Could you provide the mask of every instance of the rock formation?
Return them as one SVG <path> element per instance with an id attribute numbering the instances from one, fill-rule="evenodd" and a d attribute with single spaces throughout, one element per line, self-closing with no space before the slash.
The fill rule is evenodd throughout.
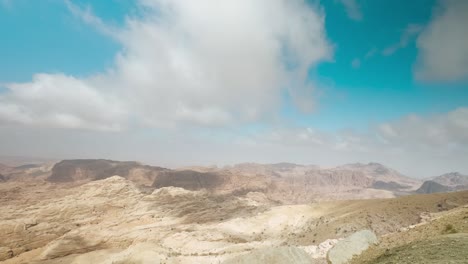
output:
<path id="1" fill-rule="evenodd" d="M 358 255 L 369 247 L 369 246 L 378 242 L 377 236 L 370 230 L 361 230 L 344 239 L 340 241 L 328 252 L 327 259 L 331 264 L 345 264 L 354 257 L 352 256 Z"/>

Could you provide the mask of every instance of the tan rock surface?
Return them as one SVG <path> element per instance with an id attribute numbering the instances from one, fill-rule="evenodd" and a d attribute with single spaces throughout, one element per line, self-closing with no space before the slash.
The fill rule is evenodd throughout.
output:
<path id="1" fill-rule="evenodd" d="M 328 250 L 338 239 L 365 228 L 370 228 L 380 236 L 420 222 L 422 212 L 433 213 L 463 205 L 468 202 L 468 192 L 402 197 L 395 199 L 326 202 L 297 205 L 283 205 L 271 200 L 264 192 L 250 192 L 233 195 L 229 193 L 214 193 L 209 190 L 191 191 L 175 187 L 166 187 L 149 192 L 140 188 L 133 182 L 118 176 L 114 176 L 80 185 L 51 183 L 39 180 L 32 180 L 28 182 L 8 182 L 0 184 L 0 238 L 1 256 L 10 257 L 5 263 L 115 263 L 145 262 L 149 259 L 163 263 L 218 263 L 259 249 L 292 246 L 304 251 L 312 259 L 321 261 Z"/>

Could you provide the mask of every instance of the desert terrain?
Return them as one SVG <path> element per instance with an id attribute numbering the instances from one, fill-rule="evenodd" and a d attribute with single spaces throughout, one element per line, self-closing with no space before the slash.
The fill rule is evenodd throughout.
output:
<path id="1" fill-rule="evenodd" d="M 450 260 L 454 263 L 465 263 L 468 237 L 468 191 L 462 191 L 466 176 L 454 173 L 424 180 L 412 179 L 378 163 L 344 165 L 333 168 L 285 163 L 275 164 L 260 164 L 248 163 L 220 168 L 212 167 L 197 167 L 170 169 L 146 165 L 136 162 L 121 162 L 106 160 L 67 160 L 58 162 L 1 166 L 0 199 L 0 261 L 6 263 L 268 263 L 439 263 Z M 432 193 L 433 189 L 421 189 L 429 181 L 448 187 L 440 193 Z"/>

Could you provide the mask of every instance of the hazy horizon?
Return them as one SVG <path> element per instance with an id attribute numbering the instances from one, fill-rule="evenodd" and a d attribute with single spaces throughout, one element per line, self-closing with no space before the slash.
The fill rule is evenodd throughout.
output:
<path id="1" fill-rule="evenodd" d="M 208 168 L 211 167 L 224 168 L 242 164 L 255 164 L 266 165 L 273 164 L 288 163 L 303 166 L 317 166 L 322 169 L 333 168 L 345 165 L 356 164 L 361 164 L 368 165 L 374 163 L 380 164 L 388 168 L 393 169 L 405 176 L 416 179 L 427 179 L 449 173 L 459 173 L 467 176 L 467 173 L 460 171 L 446 171 L 444 172 L 420 175 L 413 175 L 390 166 L 387 164 L 376 161 L 360 161 L 344 163 L 334 164 L 301 163 L 300 162 L 282 161 L 275 161 L 271 162 L 265 161 L 255 161 L 249 160 L 233 162 L 219 163 L 163 163 L 156 161 L 132 159 L 114 159 L 106 157 L 92 156 L 93 157 L 86 156 L 78 157 L 74 156 L 64 157 L 42 157 L 18 156 L 0 155 L 0 164 L 11 166 L 17 166 L 20 164 L 41 164 L 51 162 L 59 162 L 65 160 L 111 160 L 124 162 L 128 161 L 131 162 L 133 161 L 141 163 L 145 165 L 156 166 L 172 169 L 180 169 L 194 167 L 204 167 Z"/>
<path id="2" fill-rule="evenodd" d="M 99 158 L 140 161 L 148 164 L 172 167 L 250 162 L 267 163 L 285 162 L 331 166 L 359 162 L 379 162 L 410 177 L 425 178 L 455 171 L 468 175 L 468 5 L 468 1 L 430 0 L 377 2 L 362 0 L 310 1 L 212 1 L 114 0 L 106 3 L 87 0 L 42 1 L 0 0 L 0 31 L 3 37 L 0 46 L 0 155 L 44 157 L 57 159 L 72 158 Z"/>

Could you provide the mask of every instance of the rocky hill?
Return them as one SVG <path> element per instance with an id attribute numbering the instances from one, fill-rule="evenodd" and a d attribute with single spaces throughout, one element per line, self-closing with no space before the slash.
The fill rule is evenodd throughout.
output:
<path id="1" fill-rule="evenodd" d="M 156 188 L 169 187 L 178 187 L 190 190 L 207 190 L 213 193 L 220 193 L 243 194 L 253 191 L 263 192 L 267 192 L 274 189 L 272 181 L 270 178 L 263 175 L 237 174 L 227 171 L 219 170 L 204 172 L 189 170 L 172 170 L 162 172 L 156 177 L 152 186 Z"/>
<path id="2" fill-rule="evenodd" d="M 50 174 L 50 170 L 53 164 L 49 164 L 27 164 L 16 166 L 17 167 L 12 166 L 0 165 L 0 175 L 2 175 L 3 181 L 27 181 L 33 179 L 42 179 L 47 178 Z"/>
<path id="3" fill-rule="evenodd" d="M 460 173 L 456 172 L 450 172 L 452 173 L 448 173 L 432 178 L 431 180 L 445 186 L 458 188 L 456 187 L 460 186 L 468 186 L 468 175 L 464 175 Z"/>
<path id="4" fill-rule="evenodd" d="M 360 164 L 351 164 L 340 166 L 333 168 L 322 168 L 312 165 L 299 165 L 290 163 L 266 164 L 245 163 L 223 169 L 233 173 L 240 173 L 250 175 L 266 175 L 271 184 L 275 189 L 268 191 L 270 197 L 291 203 L 298 203 L 320 199 L 356 199 L 375 198 L 379 197 L 384 198 L 392 197 L 403 194 L 408 194 L 413 190 L 420 186 L 421 182 L 407 177 L 378 163 Z"/>
<path id="5" fill-rule="evenodd" d="M 269 198 L 286 203 L 302 203 L 317 200 L 382 198 L 394 197 L 403 193 L 409 193 L 421 185 L 420 181 L 411 179 L 402 175 L 395 171 L 377 163 L 361 164 L 353 164 L 324 169 L 313 165 L 301 165 L 290 163 L 264 164 L 250 163 L 243 163 L 222 168 L 194 168 L 194 170 L 167 171 L 159 175 L 155 180 L 153 186 L 157 188 L 170 186 L 179 187 L 191 190 L 207 189 L 215 192 L 244 193 L 250 191 L 259 191 L 265 193 Z"/>
<path id="6" fill-rule="evenodd" d="M 100 159 L 93 160 L 91 159 L 86 159 L 82 160 L 66 160 L 59 162 L 52 168 L 51 176 L 46 179 L 51 182 L 84 182 L 105 179 L 114 175 L 118 175 L 133 181 L 138 184 L 141 185 L 151 186 L 158 174 L 167 170 L 165 168 L 143 165 L 137 162 L 131 161 L 116 161 Z"/>
<path id="7" fill-rule="evenodd" d="M 415 191 L 418 193 L 426 194 L 433 193 L 448 192 L 453 190 L 450 187 L 442 185 L 434 181 L 426 181 L 421 185 L 422 186 Z"/>
<path id="8" fill-rule="evenodd" d="M 373 180 L 373 183 L 377 182 L 396 183 L 402 186 L 402 189 L 409 188 L 413 188 L 419 185 L 421 181 L 414 179 L 410 178 L 402 174 L 397 171 L 387 167 L 379 163 L 371 162 L 372 163 L 365 164 L 359 163 L 343 165 L 336 168 L 333 170 L 347 170 L 351 171 L 365 175 Z"/>
<path id="9" fill-rule="evenodd" d="M 446 192 L 455 191 L 468 190 L 468 175 L 464 175 L 457 172 L 448 173 L 435 177 L 431 178 L 431 179 L 424 182 L 421 186 L 416 192 L 419 193 L 425 193 Z"/>
<path id="10" fill-rule="evenodd" d="M 152 186 L 156 188 L 169 187 L 179 187 L 183 188 L 187 190 L 199 190 L 204 189 L 213 190 L 220 187 L 226 179 L 226 177 L 224 177 L 218 173 L 212 172 L 201 172 L 189 170 L 184 170 L 180 171 L 167 171 L 159 175 L 155 180 Z"/>

